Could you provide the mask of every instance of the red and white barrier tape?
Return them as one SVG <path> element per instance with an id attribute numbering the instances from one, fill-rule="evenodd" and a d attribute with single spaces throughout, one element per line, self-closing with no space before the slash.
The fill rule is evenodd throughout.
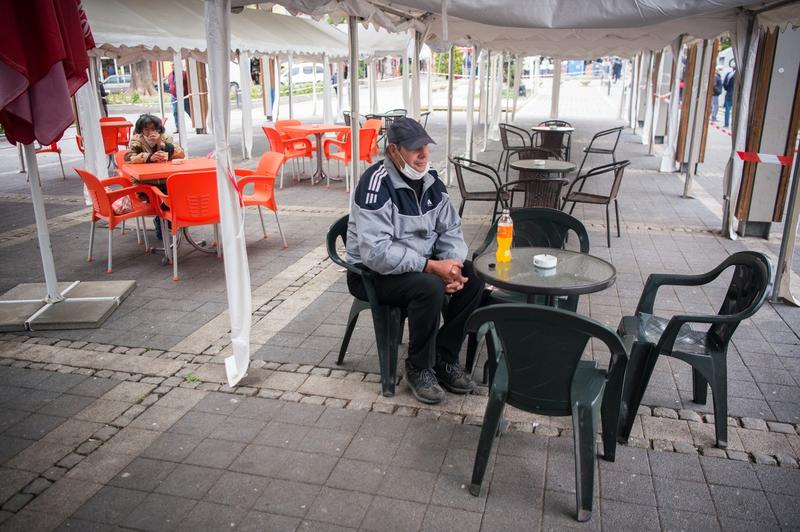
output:
<path id="1" fill-rule="evenodd" d="M 709 121 L 709 125 L 729 136 L 731 136 L 732 135 L 730 130 L 721 126 L 716 122 L 712 121 Z"/>
<path id="2" fill-rule="evenodd" d="M 663 101 L 669 101 L 671 93 L 665 93 L 667 94 L 660 95 L 656 94 L 655 97 L 657 99 Z"/>
<path id="3" fill-rule="evenodd" d="M 767 164 L 776 164 L 784 166 L 790 166 L 792 163 L 792 156 L 786 155 L 779 155 L 767 154 L 751 152 L 737 151 L 738 156 L 742 161 L 751 162 L 755 162 Z"/>

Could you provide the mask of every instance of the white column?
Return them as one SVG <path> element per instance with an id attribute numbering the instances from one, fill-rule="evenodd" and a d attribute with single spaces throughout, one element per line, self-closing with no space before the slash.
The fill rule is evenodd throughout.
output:
<path id="1" fill-rule="evenodd" d="M 667 47 L 660 52 L 658 68 L 655 78 L 655 82 L 652 88 L 652 92 L 648 96 L 652 101 L 652 107 L 650 119 L 650 126 L 648 136 L 648 141 L 649 145 L 648 154 L 653 155 L 655 140 L 656 123 L 658 122 L 660 114 L 661 99 L 657 97 L 662 85 L 662 79 L 664 75 L 665 66 L 665 60 L 670 47 Z"/>
<path id="2" fill-rule="evenodd" d="M 413 76 L 411 91 L 411 116 L 416 120 L 420 120 L 420 113 L 421 105 L 419 57 L 422 44 L 422 34 L 418 31 L 415 30 L 413 42 L 412 59 L 413 64 L 411 69 Z"/>
<path id="3" fill-rule="evenodd" d="M 532 95 L 535 95 L 538 90 L 540 78 L 540 61 L 539 57 L 534 58 L 533 77 L 533 82 Z"/>
<path id="4" fill-rule="evenodd" d="M 520 56 L 514 56 L 515 70 L 513 82 L 512 113 L 512 118 L 511 116 L 512 123 L 515 119 L 515 116 L 517 105 L 519 91 L 521 72 L 524 67 L 524 59 L 520 62 Z"/>
<path id="5" fill-rule="evenodd" d="M 358 63 L 359 59 L 358 46 L 358 18 L 354 16 L 348 16 L 349 49 L 350 65 L 348 70 L 350 78 L 351 136 L 350 134 L 351 151 L 350 188 L 350 205 L 352 205 L 354 190 L 359 178 L 358 172 L 359 154 L 359 122 L 358 118 L 359 114 L 359 93 L 358 86 L 359 74 Z"/>
<path id="6" fill-rule="evenodd" d="M 229 21 L 231 0 L 205 0 L 205 25 L 208 48 L 208 70 L 209 74 L 211 104 L 217 171 L 217 186 L 220 211 L 221 239 L 225 258 L 224 262 L 228 307 L 230 318 L 232 355 L 225 358 L 225 366 L 228 385 L 235 386 L 247 373 L 250 357 L 251 298 L 249 269 L 245 241 L 244 220 L 239 203 L 239 195 L 228 177 L 232 172 L 232 166 L 229 139 L 230 113 L 228 99 L 229 87 L 230 26 Z"/>
<path id="7" fill-rule="evenodd" d="M 293 108 L 293 81 L 292 77 L 293 61 L 293 57 L 291 53 L 288 56 L 288 92 L 289 114 L 289 119 L 294 119 Z"/>
<path id="8" fill-rule="evenodd" d="M 453 103 L 453 89 L 454 65 L 454 47 L 450 45 L 448 61 L 448 79 L 447 110 L 446 143 L 446 158 L 445 162 L 446 168 L 445 172 L 446 176 L 446 183 L 449 187 L 452 182 L 451 169 L 449 160 L 452 153 L 452 125 Z"/>
<path id="9" fill-rule="evenodd" d="M 52 252 L 45 208 L 42 192 L 34 145 L 26 144 L 23 149 L 27 165 L 29 183 L 31 191 L 31 197 L 34 210 L 39 245 L 47 292 L 47 302 L 57 302 L 63 299 L 58 289 L 58 284 Z"/>
<path id="10" fill-rule="evenodd" d="M 782 237 L 778 263 L 776 267 L 776 277 L 773 292 L 772 301 L 776 303 L 780 297 L 796 306 L 800 306 L 800 302 L 795 299 L 791 291 L 791 284 L 792 262 L 796 245 L 798 218 L 800 211 L 800 187 L 798 171 L 800 167 L 800 162 L 796 151 L 793 164 L 793 174 L 787 208 L 787 212 Z"/>
<path id="11" fill-rule="evenodd" d="M 680 71 L 683 52 L 680 44 L 677 52 L 673 56 L 672 72 L 670 82 L 671 89 L 669 99 L 667 117 L 667 130 L 659 172 L 673 172 L 677 171 L 679 166 L 676 160 L 677 137 L 679 124 L 680 102 L 679 95 Z"/>
<path id="12" fill-rule="evenodd" d="M 243 157 L 245 160 L 250 159 L 252 155 L 253 135 L 252 125 L 251 88 L 250 56 L 248 51 L 240 51 L 239 55 L 240 77 L 239 84 L 241 92 L 242 126 L 242 147 Z"/>
<path id="13" fill-rule="evenodd" d="M 23 144 L 19 143 L 17 145 L 18 167 L 18 173 L 25 173 L 26 171 L 24 160 Z"/>
<path id="14" fill-rule="evenodd" d="M 176 126 L 179 132 L 179 142 L 185 153 L 187 158 L 189 155 L 188 128 L 186 121 L 184 105 L 185 95 L 185 88 L 183 82 L 183 64 L 180 51 L 174 53 L 173 61 L 174 65 L 174 76 L 176 89 L 177 109 L 177 118 L 179 123 Z M 199 106 L 194 109 L 199 109 Z"/>
<path id="15" fill-rule="evenodd" d="M 561 76 L 561 57 L 557 57 L 552 59 L 553 65 L 553 73 L 552 84 L 550 118 L 553 119 L 557 119 L 559 115 L 560 84 Z"/>
<path id="16" fill-rule="evenodd" d="M 327 54 L 323 54 L 323 69 L 324 73 L 323 82 L 323 122 L 330 125 L 334 121 L 331 97 L 332 97 L 331 85 L 330 64 L 329 59 Z"/>
<path id="17" fill-rule="evenodd" d="M 472 62 L 468 74 L 468 87 L 466 107 L 466 124 L 465 147 L 465 157 L 471 160 L 473 152 L 473 135 L 474 113 L 475 79 L 475 69 L 476 65 L 475 61 L 478 56 L 478 47 L 474 46 L 472 52 Z"/>

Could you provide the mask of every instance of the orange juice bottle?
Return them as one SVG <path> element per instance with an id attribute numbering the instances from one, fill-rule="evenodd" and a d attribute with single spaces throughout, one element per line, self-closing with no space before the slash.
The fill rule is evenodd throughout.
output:
<path id="1" fill-rule="evenodd" d="M 496 261 L 499 263 L 505 263 L 510 262 L 512 257 L 511 248 L 513 237 L 513 222 L 508 209 L 504 209 L 498 222 L 497 229 L 497 242 Z"/>

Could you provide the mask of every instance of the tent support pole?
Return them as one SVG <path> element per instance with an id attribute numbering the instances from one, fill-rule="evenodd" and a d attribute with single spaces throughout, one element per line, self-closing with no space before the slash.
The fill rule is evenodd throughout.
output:
<path id="1" fill-rule="evenodd" d="M 312 79 L 312 116 L 316 116 L 317 110 L 317 99 L 316 76 L 316 69 L 317 63 L 312 63 L 312 72 L 313 70 Z"/>
<path id="2" fill-rule="evenodd" d="M 520 63 L 520 56 L 516 55 L 518 56 L 514 56 L 515 71 L 514 73 L 512 93 L 512 102 L 511 121 L 513 122 L 515 119 L 519 90 L 521 73 L 522 69 Z"/>
<path id="3" fill-rule="evenodd" d="M 446 182 L 447 186 L 451 186 L 452 182 L 451 167 L 449 162 L 452 150 L 452 125 L 453 103 L 454 52 L 454 47 L 450 46 L 449 50 L 448 69 L 447 121 L 446 142 Z"/>
<path id="4" fill-rule="evenodd" d="M 509 120 L 510 106 L 511 88 L 512 84 L 511 75 L 511 71 L 512 55 L 508 53 L 507 57 L 506 74 L 506 81 L 505 85 L 506 89 L 505 108 L 505 121 L 508 122 Z"/>
<path id="5" fill-rule="evenodd" d="M 36 224 L 39 245 L 47 291 L 46 303 L 52 303 L 64 300 L 58 289 L 58 284 L 52 251 L 44 203 L 35 151 L 33 144 L 25 144 L 23 148 L 27 165 L 30 189 Z"/>
<path id="6" fill-rule="evenodd" d="M 174 53 L 173 62 L 174 66 L 177 106 L 178 113 L 177 119 L 179 123 L 175 125 L 179 135 L 179 143 L 184 150 L 187 157 L 189 156 L 188 149 L 188 129 L 186 126 L 184 101 L 185 97 L 185 88 L 183 82 L 183 64 L 180 51 Z"/>
<path id="7" fill-rule="evenodd" d="M 433 93 L 432 87 L 433 75 L 433 66 L 435 63 L 434 59 L 436 53 L 431 51 L 431 55 L 428 61 L 427 92 L 427 108 L 428 112 L 433 112 L 433 101 L 432 97 Z"/>
<path id="8" fill-rule="evenodd" d="M 293 82 L 292 78 L 293 58 L 291 52 L 288 56 L 288 93 L 289 115 L 289 119 L 294 119 L 293 108 Z"/>
<path id="9" fill-rule="evenodd" d="M 26 173 L 26 168 L 25 164 L 24 157 L 23 147 L 21 143 L 17 144 L 18 167 L 18 173 Z"/>
<path id="10" fill-rule="evenodd" d="M 414 33 L 412 56 L 412 65 L 411 72 L 413 76 L 411 91 L 411 111 L 412 117 L 419 122 L 421 107 L 421 85 L 420 78 L 419 57 L 422 44 L 422 33 L 415 30 Z"/>
<path id="11" fill-rule="evenodd" d="M 625 96 L 626 92 L 627 70 L 627 60 L 624 60 L 621 69 L 620 90 L 620 96 L 618 113 L 617 117 L 618 121 L 623 119 L 624 109 Z"/>
<path id="12" fill-rule="evenodd" d="M 160 108 L 160 116 L 163 121 L 163 117 L 166 116 L 164 103 L 163 80 L 164 79 L 163 72 L 163 63 L 159 60 L 157 63 L 158 89 L 158 93 Z"/>
<path id="13" fill-rule="evenodd" d="M 491 51 L 487 49 L 486 57 L 485 76 L 485 87 L 481 87 L 482 94 L 485 93 L 486 97 L 484 98 L 483 115 L 484 113 L 483 124 L 484 128 L 482 153 L 486 151 L 488 142 L 489 114 L 489 107 L 491 99 L 492 63 Z"/>
<path id="14" fill-rule="evenodd" d="M 348 16 L 348 23 L 349 49 L 350 65 L 349 70 L 350 82 L 350 98 L 351 118 L 350 122 L 351 132 L 350 136 L 351 148 L 351 165 L 350 180 L 353 182 L 349 185 L 350 197 L 350 205 L 352 205 L 354 190 L 359 178 L 358 170 L 359 156 L 359 87 L 358 83 L 359 79 L 359 71 L 358 64 L 359 60 L 358 47 L 358 18 L 354 16 Z"/>
<path id="15" fill-rule="evenodd" d="M 479 55 L 479 48 L 475 45 L 472 50 L 470 66 L 468 74 L 468 88 L 466 108 L 466 134 L 465 138 L 466 144 L 466 158 L 472 159 L 473 149 L 474 104 L 475 88 L 475 77 L 476 59 Z"/>
<path id="16" fill-rule="evenodd" d="M 331 95 L 331 86 L 330 63 L 328 55 L 324 52 L 322 57 L 323 61 L 323 123 L 333 123 L 333 117 Z"/>
<path id="17" fill-rule="evenodd" d="M 402 74 L 402 89 L 403 107 L 408 110 L 410 108 L 410 104 L 409 87 L 410 83 L 409 78 L 409 57 L 407 47 L 403 53 L 402 59 L 403 63 Z"/>
<path id="18" fill-rule="evenodd" d="M 776 269 L 776 274 L 772 297 L 772 302 L 777 302 L 781 297 L 792 304 L 799 305 L 791 293 L 790 276 L 785 276 L 786 272 L 791 272 L 791 265 L 794 254 L 798 220 L 798 201 L 800 201 L 800 185 L 798 181 L 798 170 L 800 166 L 800 160 L 797 153 L 795 153 L 793 174 L 786 219 L 784 225 L 778 262 Z"/>

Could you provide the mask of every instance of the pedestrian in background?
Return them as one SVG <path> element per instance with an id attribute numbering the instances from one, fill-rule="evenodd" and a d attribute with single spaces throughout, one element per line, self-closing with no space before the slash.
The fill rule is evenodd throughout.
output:
<path id="1" fill-rule="evenodd" d="M 723 69 L 721 65 L 717 67 L 714 77 L 714 82 L 712 96 L 711 121 L 716 123 L 719 107 L 719 97 L 722 93 L 723 87 L 723 81 L 721 73 Z"/>
<path id="2" fill-rule="evenodd" d="M 732 69 L 725 77 L 723 83 L 723 87 L 725 91 L 724 108 L 724 127 L 729 129 L 730 125 L 731 110 L 733 106 L 736 74 L 736 67 L 735 62 L 731 61 L 730 65 Z"/>

